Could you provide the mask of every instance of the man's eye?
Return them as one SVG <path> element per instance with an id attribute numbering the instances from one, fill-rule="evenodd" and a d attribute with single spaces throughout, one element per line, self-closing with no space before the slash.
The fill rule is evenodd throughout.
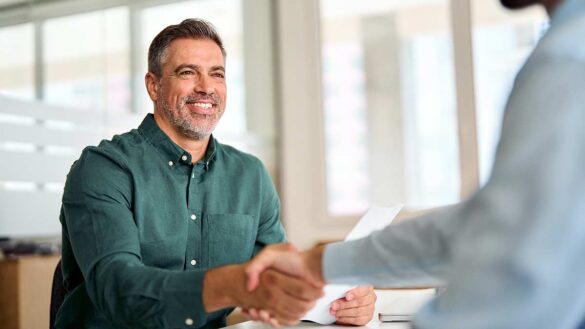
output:
<path id="1" fill-rule="evenodd" d="M 178 74 L 183 76 L 186 75 L 192 75 L 193 73 L 193 71 L 182 71 Z"/>
<path id="2" fill-rule="evenodd" d="M 214 73 L 213 75 L 214 77 L 223 78 L 225 77 L 223 73 Z"/>

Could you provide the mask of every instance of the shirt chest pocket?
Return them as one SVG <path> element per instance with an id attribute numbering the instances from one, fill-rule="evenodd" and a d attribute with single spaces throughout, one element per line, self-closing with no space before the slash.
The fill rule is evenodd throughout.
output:
<path id="1" fill-rule="evenodd" d="M 228 264 L 241 263 L 247 261 L 251 258 L 254 248 L 257 232 L 257 224 L 253 216 L 242 214 L 216 214 L 214 215 L 207 215 L 206 222 L 208 225 L 208 240 L 209 244 L 208 249 L 209 254 L 208 256 L 210 267 L 215 267 Z"/>

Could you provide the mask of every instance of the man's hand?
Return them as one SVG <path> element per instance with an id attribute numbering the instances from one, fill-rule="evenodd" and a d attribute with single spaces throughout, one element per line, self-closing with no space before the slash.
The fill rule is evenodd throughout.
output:
<path id="1" fill-rule="evenodd" d="M 336 323 L 338 324 L 362 326 L 365 325 L 372 320 L 375 308 L 375 304 L 377 297 L 372 286 L 360 286 L 347 292 L 345 297 L 337 300 L 331 303 L 330 313 L 336 317 Z"/>
<path id="2" fill-rule="evenodd" d="M 270 268 L 303 280 L 316 287 L 322 287 L 324 284 L 321 267 L 322 259 L 323 247 L 317 247 L 305 252 L 298 252 L 295 247 L 290 244 L 283 243 L 269 246 L 264 248 L 260 254 L 250 261 L 246 269 L 247 279 L 247 287 L 249 291 L 253 291 L 258 285 L 259 279 L 262 272 Z"/>
<path id="3" fill-rule="evenodd" d="M 260 276 L 260 283 L 257 289 L 252 292 L 247 292 L 248 296 L 245 294 L 239 296 L 235 296 L 236 304 L 244 309 L 255 308 L 264 310 L 268 316 L 279 324 L 286 325 L 292 325 L 297 323 L 314 305 L 316 300 L 322 296 L 322 289 L 314 287 L 299 279 L 292 278 L 276 271 L 270 269 L 263 272 Z"/>
<path id="4" fill-rule="evenodd" d="M 269 318 L 273 320 L 274 324 L 292 325 L 298 322 L 314 305 L 315 301 L 323 295 L 322 287 L 316 287 L 299 279 L 288 276 L 271 269 L 262 272 L 259 278 L 258 288 L 251 292 L 246 289 L 246 276 L 245 269 L 247 264 L 240 265 L 230 265 L 210 270 L 205 274 L 203 289 L 203 299 L 205 310 L 209 312 L 232 306 L 236 306 L 246 309 L 262 309 Z"/>

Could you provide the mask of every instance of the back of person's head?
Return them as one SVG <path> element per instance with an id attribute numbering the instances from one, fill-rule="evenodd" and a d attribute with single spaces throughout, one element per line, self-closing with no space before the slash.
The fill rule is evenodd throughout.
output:
<path id="1" fill-rule="evenodd" d="M 226 55 L 222 40 L 215 28 L 210 22 L 200 19 L 194 19 L 190 18 L 182 21 L 180 24 L 170 25 L 165 28 L 155 37 L 150 45 L 148 53 L 148 71 L 152 73 L 159 79 L 162 73 L 162 65 L 165 60 L 166 50 L 173 41 L 179 39 L 208 39 L 213 41 L 217 44 L 225 59 Z"/>

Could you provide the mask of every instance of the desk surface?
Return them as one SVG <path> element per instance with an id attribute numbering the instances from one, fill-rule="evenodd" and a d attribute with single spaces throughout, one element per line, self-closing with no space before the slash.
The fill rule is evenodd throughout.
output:
<path id="1" fill-rule="evenodd" d="M 410 323 L 404 323 L 398 322 L 392 323 L 388 322 L 382 323 L 377 320 L 374 320 L 367 325 L 362 327 L 351 327 L 339 325 L 327 325 L 327 326 L 311 323 L 303 322 L 295 326 L 287 327 L 285 328 L 316 328 L 323 329 L 342 328 L 346 329 L 351 328 L 367 328 L 402 329 L 411 329 Z M 227 327 L 225 328 L 238 329 L 270 329 L 273 327 L 258 322 L 248 321 Z"/>
<path id="2" fill-rule="evenodd" d="M 411 323 L 395 322 L 388 322 L 382 323 L 377 320 L 378 313 L 392 311 L 406 314 L 413 313 L 429 300 L 434 297 L 435 293 L 434 289 L 416 289 L 412 290 L 375 290 L 378 297 L 376 304 L 375 319 L 365 326 L 360 328 L 364 328 L 405 329 L 411 328 Z M 349 329 L 358 327 L 353 327 L 337 325 L 330 325 L 326 326 L 308 322 L 304 322 L 287 328 L 316 328 L 325 329 L 338 328 Z M 236 329 L 268 329 L 273 327 L 256 322 L 249 321 L 230 326 L 227 328 Z"/>

